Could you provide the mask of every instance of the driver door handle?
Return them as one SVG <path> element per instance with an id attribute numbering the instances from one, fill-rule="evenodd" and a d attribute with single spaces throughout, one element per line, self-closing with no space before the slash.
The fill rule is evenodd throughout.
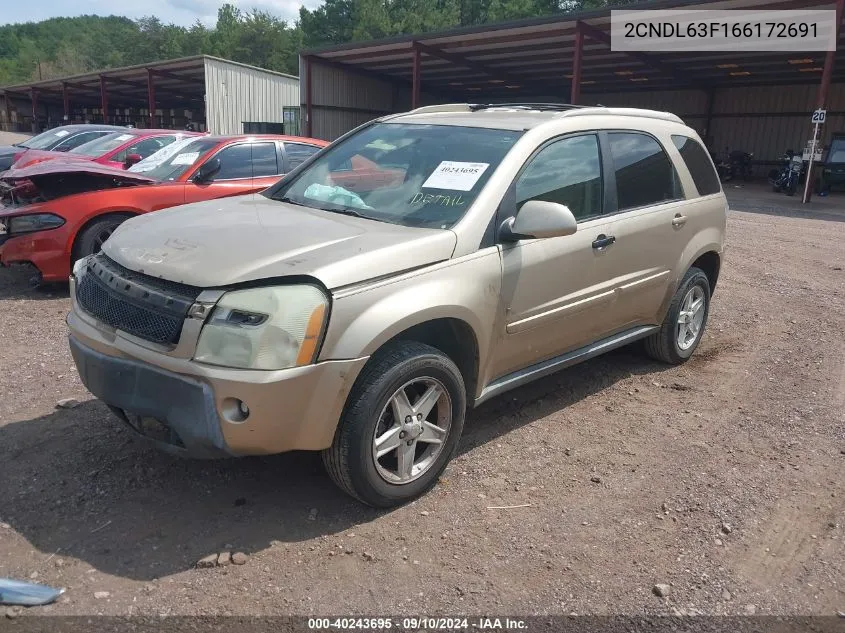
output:
<path id="1" fill-rule="evenodd" d="M 615 242 L 616 240 L 615 236 L 608 236 L 604 234 L 600 234 L 592 243 L 592 248 L 596 250 L 602 250 Z"/>
<path id="2" fill-rule="evenodd" d="M 679 213 L 674 216 L 672 223 L 673 227 L 679 228 L 683 226 L 687 221 L 687 217 Z"/>

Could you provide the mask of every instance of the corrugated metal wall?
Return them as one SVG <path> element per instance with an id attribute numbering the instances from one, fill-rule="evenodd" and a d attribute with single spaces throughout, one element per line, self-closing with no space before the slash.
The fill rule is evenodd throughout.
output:
<path id="1" fill-rule="evenodd" d="M 243 134 L 243 122 L 283 123 L 283 107 L 288 106 L 297 106 L 300 102 L 300 90 L 298 78 L 286 76 L 212 59 L 205 59 L 206 110 L 208 130 L 214 134 Z"/>
<path id="2" fill-rule="evenodd" d="M 742 150 L 754 153 L 754 161 L 771 162 L 778 161 L 786 149 L 800 150 L 812 136 L 810 114 L 815 108 L 818 84 L 738 88 L 717 90 L 714 99 L 709 137 L 713 151 Z M 314 135 L 331 141 L 353 127 L 385 113 L 402 111 L 410 108 L 410 88 L 320 65 L 317 60 L 312 66 L 314 89 L 313 97 Z M 610 93 L 585 93 L 582 98 L 584 103 L 623 107 L 639 107 L 673 112 L 684 118 L 685 122 L 704 136 L 707 110 L 707 95 L 703 90 L 645 91 Z M 845 132 L 845 114 L 831 114 L 845 111 L 845 84 L 833 84 L 830 89 L 827 122 L 823 127 L 822 143 L 827 144 L 833 132 Z M 556 97 L 520 94 L 514 100 L 535 101 L 559 101 Z M 437 102 L 423 94 L 422 103 Z M 768 168 L 762 164 L 759 169 L 763 174 Z M 477 101 L 484 101 L 480 92 Z M 301 77 L 306 76 L 301 65 Z"/>

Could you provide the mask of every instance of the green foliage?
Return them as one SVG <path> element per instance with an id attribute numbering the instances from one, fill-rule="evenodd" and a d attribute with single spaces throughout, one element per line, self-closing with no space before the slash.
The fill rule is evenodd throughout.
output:
<path id="1" fill-rule="evenodd" d="M 556 14 L 628 3 L 633 0 L 327 0 L 313 11 L 302 7 L 296 24 L 289 24 L 265 11 L 239 9 L 228 2 L 219 8 L 215 27 L 209 28 L 198 21 L 189 28 L 164 23 L 154 15 L 137 20 L 115 16 L 103 17 L 90 15 L 73 18 L 54 18 L 39 22 L 0 26 L 0 86 L 84 73 L 97 70 L 199 54 L 209 54 L 291 74 L 298 74 L 298 55 L 302 48 L 426 32 L 448 28 Z"/>

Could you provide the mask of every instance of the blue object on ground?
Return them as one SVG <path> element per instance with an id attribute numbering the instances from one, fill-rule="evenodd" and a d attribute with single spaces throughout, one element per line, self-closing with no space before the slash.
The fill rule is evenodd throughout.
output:
<path id="1" fill-rule="evenodd" d="M 49 586 L 3 578 L 0 578 L 0 604 L 10 605 L 31 606 L 45 605 L 53 602 L 63 593 L 64 589 L 56 589 Z"/>

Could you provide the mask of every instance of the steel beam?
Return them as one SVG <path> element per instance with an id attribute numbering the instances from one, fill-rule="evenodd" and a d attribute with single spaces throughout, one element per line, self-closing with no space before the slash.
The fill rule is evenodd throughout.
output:
<path id="1" fill-rule="evenodd" d="M 108 95 L 105 76 L 100 75 L 100 97 L 103 123 L 106 124 L 108 123 L 107 117 L 108 115 Z"/>
<path id="2" fill-rule="evenodd" d="M 312 57 L 307 55 L 304 59 L 305 63 L 306 87 L 306 93 L 305 97 L 306 101 L 306 136 L 313 139 L 313 108 L 312 97 L 313 93 L 312 80 Z"/>
<path id="3" fill-rule="evenodd" d="M 413 52 L 412 81 L 412 91 L 411 108 L 415 109 L 419 107 L 420 95 L 421 67 L 421 52 L 415 41 Z"/>
<path id="4" fill-rule="evenodd" d="M 584 34 L 582 28 L 583 22 L 577 21 L 576 25 L 572 74 L 571 84 L 570 103 L 574 105 L 578 104 L 580 100 L 580 93 L 582 74 L 582 65 Z"/>
<path id="5" fill-rule="evenodd" d="M 155 94 L 154 73 L 148 68 L 147 87 L 148 104 L 149 114 L 149 122 L 150 128 L 156 128 L 155 119 L 156 103 Z"/>

